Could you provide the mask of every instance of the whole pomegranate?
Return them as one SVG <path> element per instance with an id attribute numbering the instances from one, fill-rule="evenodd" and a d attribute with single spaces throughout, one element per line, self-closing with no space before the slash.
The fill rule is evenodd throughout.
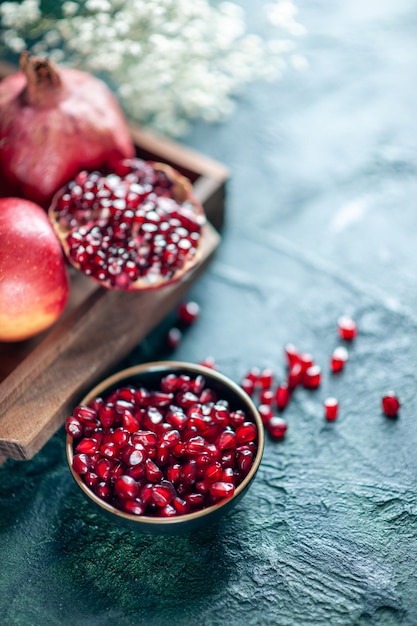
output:
<path id="1" fill-rule="evenodd" d="M 0 196 L 18 196 L 34 201 L 46 209 L 49 205 L 53 195 L 63 184 L 75 176 L 81 168 L 93 169 L 103 167 L 115 159 L 134 156 L 134 148 L 126 121 L 115 97 L 105 83 L 89 74 L 72 68 L 57 68 L 51 61 L 30 56 L 25 51 L 20 58 L 21 70 L 0 82 Z"/>
<path id="2" fill-rule="evenodd" d="M 107 288 L 126 290 L 155 289 L 178 280 L 199 262 L 202 245 L 202 227 L 205 222 L 204 210 L 193 194 L 190 181 L 168 165 L 136 159 L 126 159 L 112 165 L 110 170 L 89 172 L 82 171 L 56 194 L 49 210 L 49 215 L 70 263 Z"/>
<path id="3" fill-rule="evenodd" d="M 60 243 L 44 210 L 38 205 L 20 198 L 0 198 L 0 341 L 21 341 L 37 334 L 51 326 L 59 317 L 63 311 L 69 295 L 69 286 L 64 255 Z"/>

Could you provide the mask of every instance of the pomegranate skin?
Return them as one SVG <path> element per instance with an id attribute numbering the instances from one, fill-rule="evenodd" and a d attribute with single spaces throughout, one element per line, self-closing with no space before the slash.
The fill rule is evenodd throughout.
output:
<path id="1" fill-rule="evenodd" d="M 48 328 L 59 318 L 65 307 L 69 294 L 69 284 L 63 251 L 47 216 L 41 207 L 29 201 L 18 198 L 2 198 L 0 202 L 0 341 L 11 342 L 24 340 L 37 334 Z"/>
<path id="2" fill-rule="evenodd" d="M 15 196 L 31 200 L 46 209 L 56 191 L 82 169 L 97 169 L 108 165 L 117 159 L 134 157 L 134 148 L 126 120 L 116 98 L 106 84 L 88 73 L 71 68 L 57 67 L 49 61 L 29 56 L 23 52 L 20 63 L 22 70 L 4 79 L 0 84 L 0 197 Z"/>

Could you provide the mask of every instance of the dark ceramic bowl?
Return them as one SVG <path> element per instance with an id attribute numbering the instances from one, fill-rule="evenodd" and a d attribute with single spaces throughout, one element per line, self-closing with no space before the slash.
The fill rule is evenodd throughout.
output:
<path id="1" fill-rule="evenodd" d="M 118 509 L 98 497 L 72 468 L 73 452 L 73 438 L 67 434 L 66 450 L 68 463 L 74 479 L 88 500 L 115 522 L 132 529 L 155 534 L 176 534 L 191 531 L 216 521 L 235 506 L 245 494 L 254 479 L 262 458 L 264 446 L 264 428 L 257 409 L 247 394 L 235 383 L 217 371 L 200 365 L 174 361 L 155 362 L 132 367 L 109 377 L 91 390 L 79 404 L 88 405 L 95 397 L 105 395 L 119 387 L 126 385 L 145 386 L 150 389 L 157 388 L 162 377 L 170 373 L 190 375 L 194 377 L 200 374 L 205 377 L 207 384 L 218 393 L 219 397 L 229 402 L 231 410 L 242 410 L 246 413 L 248 420 L 254 422 L 257 428 L 257 448 L 251 468 L 243 480 L 236 488 L 233 496 L 201 510 L 178 516 L 165 518 L 130 514 Z"/>

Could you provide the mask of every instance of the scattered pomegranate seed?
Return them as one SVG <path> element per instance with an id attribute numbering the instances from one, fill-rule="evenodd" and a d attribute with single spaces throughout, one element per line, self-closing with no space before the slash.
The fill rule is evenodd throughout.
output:
<path id="1" fill-rule="evenodd" d="M 299 362 L 300 358 L 300 356 L 297 349 L 296 348 L 292 343 L 289 343 L 285 345 L 284 350 L 288 367 L 290 368 L 295 364 Z"/>
<path id="2" fill-rule="evenodd" d="M 210 356 L 207 357 L 199 363 L 201 365 L 210 369 L 216 369 L 216 363 L 214 357 Z"/>
<path id="3" fill-rule="evenodd" d="M 266 368 L 260 372 L 258 382 L 261 389 L 266 390 L 270 389 L 273 383 L 273 380 L 274 376 L 272 370 L 268 368 Z"/>
<path id="4" fill-rule="evenodd" d="M 339 404 L 336 398 L 330 397 L 325 400 L 323 404 L 327 421 L 335 421 L 337 417 L 338 416 Z"/>
<path id="5" fill-rule="evenodd" d="M 299 358 L 300 363 L 302 367 L 303 371 L 305 371 L 314 364 L 314 360 L 311 354 L 307 353 L 302 353 Z"/>
<path id="6" fill-rule="evenodd" d="M 182 334 L 180 330 L 176 327 L 172 327 L 168 332 L 167 337 L 167 343 L 170 349 L 176 349 L 179 345 L 181 342 L 182 338 Z"/>
<path id="7" fill-rule="evenodd" d="M 248 378 L 244 378 L 241 383 L 241 386 L 244 391 L 250 396 L 252 396 L 254 392 L 255 386 L 255 385 L 252 379 Z"/>
<path id="8" fill-rule="evenodd" d="M 259 368 L 255 367 L 248 372 L 248 373 L 245 378 L 250 380 L 254 383 L 254 387 L 257 387 L 259 383 L 261 373 Z"/>
<path id="9" fill-rule="evenodd" d="M 275 395 L 275 403 L 279 411 L 283 411 L 288 404 L 290 400 L 291 395 L 289 387 L 287 382 L 283 381 L 279 385 L 276 390 Z"/>
<path id="10" fill-rule="evenodd" d="M 303 375 L 302 379 L 302 383 L 304 387 L 311 389 L 315 389 L 320 385 L 321 381 L 321 369 L 319 365 L 314 365 L 306 369 Z"/>
<path id="11" fill-rule="evenodd" d="M 286 421 L 282 418 L 278 416 L 273 416 L 265 423 L 265 427 L 267 431 L 273 438 L 278 439 L 283 439 L 286 433 L 287 429 L 287 425 Z"/>
<path id="12" fill-rule="evenodd" d="M 257 428 L 240 408 L 236 410 L 208 386 L 204 377 L 169 374 L 161 379 L 159 388 L 152 389 L 123 387 L 109 393 L 108 397 L 93 400 L 90 407 L 78 407 L 66 422 L 69 433 L 74 432 L 77 436 L 73 438 L 73 469 L 79 474 L 86 485 L 100 497 L 114 506 L 133 515 L 146 515 L 166 517 L 181 515 L 210 506 L 222 499 L 231 497 L 252 467 L 257 448 Z"/>
<path id="13" fill-rule="evenodd" d="M 348 353 L 347 349 L 343 346 L 338 346 L 333 352 L 331 356 L 330 365 L 331 370 L 336 373 L 341 371 L 344 367 L 348 359 Z"/>
<path id="14" fill-rule="evenodd" d="M 384 413 L 389 417 L 396 417 L 400 408 L 400 402 L 394 391 L 389 391 L 382 397 L 382 408 Z"/>
<path id="15" fill-rule="evenodd" d="M 180 304 L 177 311 L 179 320 L 183 323 L 189 325 L 194 323 L 197 319 L 199 315 L 200 311 L 200 307 L 196 302 L 192 301 L 188 301 Z"/>
<path id="16" fill-rule="evenodd" d="M 290 368 L 288 374 L 287 381 L 288 387 L 291 391 L 300 384 L 302 380 L 304 371 L 300 361 L 296 361 Z"/>
<path id="17" fill-rule="evenodd" d="M 273 403 L 274 397 L 274 392 L 270 389 L 262 389 L 259 396 L 259 400 L 261 404 L 266 404 L 270 405 Z"/>
<path id="18" fill-rule="evenodd" d="M 261 419 L 264 424 L 273 416 L 273 412 L 271 406 L 266 404 L 262 404 L 258 406 L 258 411 L 260 415 Z"/>
<path id="19" fill-rule="evenodd" d="M 347 316 L 341 316 L 338 320 L 338 331 L 340 336 L 343 340 L 350 341 L 356 337 L 357 333 L 357 326 L 355 321 L 351 317 Z"/>

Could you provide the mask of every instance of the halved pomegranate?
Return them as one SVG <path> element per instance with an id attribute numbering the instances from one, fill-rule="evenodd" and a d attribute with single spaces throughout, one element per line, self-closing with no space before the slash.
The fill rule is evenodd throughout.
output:
<path id="1" fill-rule="evenodd" d="M 126 290 L 144 290 L 157 288 L 180 279 L 199 262 L 201 255 L 202 227 L 206 220 L 203 208 L 193 194 L 190 181 L 168 165 L 135 158 L 123 160 L 113 164 L 111 170 L 99 171 L 82 171 L 55 195 L 49 210 L 49 216 L 60 239 L 69 262 L 74 266 L 107 288 Z"/>

